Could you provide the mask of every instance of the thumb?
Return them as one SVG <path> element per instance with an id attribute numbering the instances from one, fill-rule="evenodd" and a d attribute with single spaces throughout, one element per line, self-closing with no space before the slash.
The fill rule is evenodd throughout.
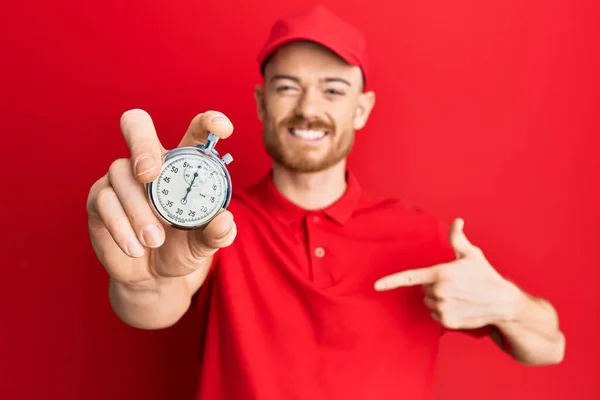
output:
<path id="1" fill-rule="evenodd" d="M 462 258 L 471 255 L 478 253 L 478 248 L 473 245 L 469 240 L 463 231 L 464 227 L 464 220 L 461 218 L 456 218 L 453 222 L 450 229 L 449 238 L 450 243 L 455 253 L 457 258 Z"/>
<path id="2" fill-rule="evenodd" d="M 199 246 L 210 250 L 211 253 L 219 249 L 227 247 L 232 244 L 237 234 L 237 227 L 232 213 L 228 210 L 223 209 L 204 229 L 196 231 L 196 238 Z"/>

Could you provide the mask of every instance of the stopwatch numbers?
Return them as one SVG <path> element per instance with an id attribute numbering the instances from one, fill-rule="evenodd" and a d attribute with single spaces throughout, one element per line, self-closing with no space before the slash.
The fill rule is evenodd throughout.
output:
<path id="1" fill-rule="evenodd" d="M 218 166 L 211 161 L 202 157 L 190 157 L 185 155 L 176 158 L 166 165 L 153 190 L 155 195 L 157 205 L 166 219 L 178 224 L 192 226 L 200 223 L 205 219 L 217 213 L 226 195 L 226 188 L 227 184 L 224 175 L 217 170 Z"/>

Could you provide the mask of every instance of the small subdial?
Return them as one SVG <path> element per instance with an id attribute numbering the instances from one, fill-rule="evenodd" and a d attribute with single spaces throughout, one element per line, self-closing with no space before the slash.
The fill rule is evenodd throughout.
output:
<path id="1" fill-rule="evenodd" d="M 187 183 L 191 187 L 198 187 L 204 185 L 209 178 L 211 170 L 208 164 L 203 160 L 199 161 L 190 163 L 187 162 L 184 171 L 184 178 Z"/>

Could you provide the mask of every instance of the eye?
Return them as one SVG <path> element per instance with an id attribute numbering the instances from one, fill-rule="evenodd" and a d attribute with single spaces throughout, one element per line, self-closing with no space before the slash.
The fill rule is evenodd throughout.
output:
<path id="1" fill-rule="evenodd" d="M 341 96 L 345 94 L 341 91 L 337 89 L 329 88 L 331 89 L 327 89 L 326 92 L 328 95 Z"/>
<path id="2" fill-rule="evenodd" d="M 283 86 L 278 86 L 276 89 L 277 92 L 289 92 L 297 89 L 293 87 L 288 85 L 281 85 Z"/>

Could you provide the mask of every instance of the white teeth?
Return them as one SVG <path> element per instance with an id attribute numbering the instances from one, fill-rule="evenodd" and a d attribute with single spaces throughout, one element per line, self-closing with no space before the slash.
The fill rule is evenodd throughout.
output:
<path id="1" fill-rule="evenodd" d="M 297 129 L 291 129 L 292 133 L 297 136 L 303 139 L 312 140 L 320 139 L 324 137 L 326 132 L 322 131 L 309 130 Z"/>

